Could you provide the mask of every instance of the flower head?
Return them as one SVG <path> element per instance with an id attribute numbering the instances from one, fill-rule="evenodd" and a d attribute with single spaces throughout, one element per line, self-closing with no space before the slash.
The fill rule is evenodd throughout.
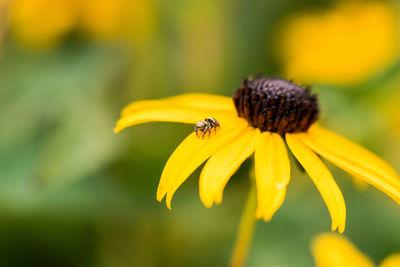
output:
<path id="1" fill-rule="evenodd" d="M 354 246 L 351 242 L 344 237 L 336 234 L 328 233 L 317 235 L 317 237 L 312 241 L 312 251 L 317 267 L 350 267 L 354 266 L 361 267 L 375 267 L 374 263 Z M 400 254 L 393 254 L 386 258 L 378 267 L 395 267 L 400 266 Z"/>
<path id="2" fill-rule="evenodd" d="M 127 40 L 131 40 L 135 46 L 143 46 L 149 40 L 153 33 L 155 26 L 155 10 L 154 3 L 150 0 L 137 0 L 133 1 L 129 0 L 16 0 L 11 2 L 11 32 L 17 42 L 24 46 L 31 48 L 49 48 L 58 44 L 69 34 L 74 30 L 81 30 L 92 39 L 99 40 L 108 40 L 122 37 Z"/>
<path id="3" fill-rule="evenodd" d="M 245 79 L 232 98 L 205 94 L 193 94 L 181 95 L 160 100 L 150 100 L 133 102 L 124 109 L 114 131 L 116 132 L 133 125 L 155 121 L 166 121 L 195 124 L 205 118 L 213 118 L 219 121 L 219 129 L 208 138 L 199 138 L 194 131 L 177 147 L 165 165 L 158 188 L 157 198 L 160 202 L 165 196 L 167 205 L 171 209 L 171 201 L 175 192 L 194 170 L 207 161 L 201 173 L 199 187 L 201 201 L 208 207 L 221 202 L 224 188 L 230 178 L 245 160 L 254 153 L 257 194 L 257 203 L 256 217 L 269 221 L 283 202 L 290 177 L 290 164 L 285 142 L 316 185 L 326 203 L 332 219 L 332 231 L 338 228 L 340 232 L 344 232 L 346 215 L 345 203 L 341 192 L 328 169 L 317 155 L 318 154 L 353 175 L 375 186 L 400 204 L 400 179 L 396 173 L 386 162 L 359 146 L 313 123 L 318 119 L 317 98 L 307 89 L 282 79 L 258 77 L 254 79 Z"/>
<path id="4" fill-rule="evenodd" d="M 16 0 L 18 1 L 13 1 L 11 11 L 11 29 L 12 33 L 18 42 L 28 47 L 37 48 L 47 48 L 59 43 L 64 36 L 75 26 L 77 19 L 77 15 L 73 1 L 59 0 Z"/>
<path id="5" fill-rule="evenodd" d="M 275 132 L 281 135 L 287 133 L 304 132 L 318 119 L 318 108 L 316 95 L 312 95 L 309 89 L 305 89 L 297 85 L 282 79 L 270 78 L 264 78 L 260 77 L 253 80 L 244 79 L 242 87 L 235 91 L 233 98 L 239 117 L 245 118 L 251 126 L 259 129 L 263 132 L 266 131 Z"/>
<path id="6" fill-rule="evenodd" d="M 334 8 L 325 12 L 310 12 L 294 16 L 286 21 L 280 32 L 282 37 L 279 43 L 280 56 L 284 65 L 285 74 L 303 82 L 312 83 L 326 83 L 346 85 L 361 82 L 380 72 L 392 63 L 397 56 L 398 34 L 398 23 L 396 17 L 396 7 L 385 1 L 342 1 Z"/>

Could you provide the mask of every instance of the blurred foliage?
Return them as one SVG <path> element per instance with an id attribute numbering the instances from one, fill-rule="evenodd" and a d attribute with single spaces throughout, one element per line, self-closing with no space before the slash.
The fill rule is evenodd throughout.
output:
<path id="1" fill-rule="evenodd" d="M 312 10 L 324 16 L 338 5 L 333 1 L 297 0 L 268 1 L 220 0 L 190 1 L 98 0 L 16 0 L 0 9 L 0 21 L 10 21 L 2 46 L 0 64 L 0 164 L 0 266 L 225 266 L 228 260 L 240 214 L 247 193 L 249 164 L 245 163 L 227 186 L 222 205 L 209 209 L 202 206 L 198 196 L 198 171 L 176 193 L 172 212 L 156 202 L 155 193 L 162 168 L 171 152 L 193 128 L 186 125 L 153 124 L 138 126 L 115 135 L 112 130 L 121 108 L 133 100 L 164 97 L 186 92 L 205 92 L 229 95 L 239 86 L 241 77 L 260 71 L 266 75 L 284 74 L 287 61 L 281 61 L 276 53 L 276 45 L 282 38 L 280 25 Z M 400 132 L 398 128 L 400 67 L 390 45 L 378 73 L 371 71 L 367 63 L 342 58 L 343 64 L 367 68 L 357 83 L 331 85 L 332 80 L 317 80 L 313 90 L 319 94 L 322 115 L 321 124 L 365 146 L 389 161 L 399 171 Z M 329 214 L 312 182 L 292 163 L 293 174 L 285 203 L 270 223 L 258 222 L 256 234 L 249 259 L 249 266 L 313 266 L 309 247 L 311 238 L 320 232 L 330 230 Z M 390 254 L 400 250 L 400 208 L 372 186 L 360 192 L 347 174 L 328 164 L 344 194 L 348 211 L 346 235 L 377 263 Z M 366 61 L 371 54 L 369 48 L 385 44 L 380 42 L 364 42 L 362 46 L 358 43 L 349 47 Z M 362 23 L 363 40 L 368 40 L 381 31 L 380 24 L 370 29 Z M 318 46 L 321 35 L 315 33 L 306 39 Z M 337 58 L 344 55 L 338 50 L 323 52 Z M 307 44 L 300 52 L 310 54 Z M 8 0 L 0 0 L 1 8 Z M 331 74 L 337 78 L 344 73 Z M 340 65 L 334 70 L 343 71 Z"/>

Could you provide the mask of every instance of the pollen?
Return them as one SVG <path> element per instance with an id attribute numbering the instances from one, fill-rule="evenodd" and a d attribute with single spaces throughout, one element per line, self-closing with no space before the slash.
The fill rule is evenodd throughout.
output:
<path id="1" fill-rule="evenodd" d="M 319 114 L 317 99 L 316 95 L 312 94 L 309 88 L 305 88 L 289 81 L 279 78 L 261 77 L 257 77 L 253 79 L 247 78 L 243 80 L 240 88 L 235 91 L 233 97 L 234 103 L 239 117 L 246 119 L 250 125 L 261 130 L 262 132 L 266 131 L 275 132 L 281 135 L 288 133 L 306 132 L 311 125 L 318 119 L 318 112 Z"/>

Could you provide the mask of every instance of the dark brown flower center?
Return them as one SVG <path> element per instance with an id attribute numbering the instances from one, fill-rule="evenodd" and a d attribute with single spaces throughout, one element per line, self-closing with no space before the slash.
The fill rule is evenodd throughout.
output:
<path id="1" fill-rule="evenodd" d="M 233 98 L 239 117 L 245 118 L 252 126 L 264 131 L 276 132 L 281 135 L 294 132 L 304 132 L 318 119 L 318 107 L 316 95 L 310 93 L 310 90 L 283 79 L 262 77 L 258 77 L 254 79 L 244 79 L 240 88 L 234 92 Z"/>

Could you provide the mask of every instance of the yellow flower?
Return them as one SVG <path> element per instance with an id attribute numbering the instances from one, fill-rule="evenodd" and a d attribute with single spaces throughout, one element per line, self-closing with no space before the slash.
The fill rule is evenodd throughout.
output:
<path id="1" fill-rule="evenodd" d="M 300 14 L 289 19 L 281 29 L 281 39 L 279 43 L 280 55 L 284 64 L 284 71 L 287 76 L 306 83 L 352 84 L 364 81 L 368 78 L 379 73 L 396 59 L 398 48 L 398 22 L 396 18 L 396 8 L 385 1 L 366 2 L 342 1 L 335 9 L 325 12 Z"/>
<path id="2" fill-rule="evenodd" d="M 106 39 L 114 37 L 120 33 L 122 27 L 127 5 L 126 0 L 82 0 L 78 3 L 80 4 L 81 21 L 81 25 L 84 31 L 89 34 L 89 36 L 93 37 L 97 39 Z"/>
<path id="3" fill-rule="evenodd" d="M 127 41 L 131 41 L 134 45 L 144 46 L 153 34 L 155 26 L 155 10 L 154 3 L 150 0 L 14 0 L 12 4 L 11 21 L 11 27 L 12 33 L 17 42 L 27 47 L 34 48 L 47 48 L 55 46 L 63 40 L 66 35 L 70 33 L 75 29 L 82 30 L 92 39 L 105 40 L 120 37 Z"/>
<path id="4" fill-rule="evenodd" d="M 20 44 L 33 48 L 45 48 L 53 46 L 61 41 L 64 36 L 76 25 L 77 19 L 77 14 L 75 8 L 74 1 L 70 0 L 16 0 L 12 2 L 11 17 L 11 30 L 13 35 Z"/>
<path id="5" fill-rule="evenodd" d="M 312 244 L 312 251 L 317 267 L 351 267 L 355 266 L 360 267 L 371 267 L 375 266 L 373 262 L 359 251 L 351 242 L 344 237 L 336 234 L 328 233 L 319 235 L 315 238 Z M 379 266 L 382 267 L 396 267 L 400 266 L 400 254 L 393 254 L 385 259 Z"/>
<path id="6" fill-rule="evenodd" d="M 127 39 L 131 39 L 133 44 L 141 46 L 140 45 L 146 44 L 149 39 L 153 34 L 155 25 L 155 9 L 153 1 L 149 0 L 79 0 L 80 23 L 83 30 L 91 37 L 96 39 L 105 40 L 117 37 L 119 36 Z"/>
<path id="7" fill-rule="evenodd" d="M 332 219 L 332 230 L 338 229 L 343 233 L 345 226 L 346 212 L 345 203 L 341 192 L 328 169 L 317 155 L 318 154 L 355 176 L 375 186 L 400 203 L 400 179 L 394 170 L 381 159 L 359 146 L 317 125 L 312 125 L 318 117 L 317 99 L 309 90 L 284 80 L 273 78 L 258 77 L 251 80 L 245 79 L 232 98 L 222 96 L 203 94 L 186 94 L 159 100 L 148 100 L 135 102 L 125 107 L 115 128 L 115 132 L 137 124 L 158 121 L 165 121 L 195 124 L 201 121 L 200 126 L 204 125 L 204 118 L 213 118 L 219 122 L 220 127 L 206 129 L 205 134 L 197 136 L 195 132 L 191 133 L 176 149 L 167 162 L 162 174 L 156 198 L 160 201 L 166 196 L 167 207 L 171 208 L 171 199 L 175 192 L 194 170 L 207 160 L 200 176 L 200 198 L 206 207 L 211 207 L 215 203 L 220 203 L 225 185 L 244 160 L 254 153 L 258 205 L 255 216 L 266 220 L 270 219 L 283 202 L 290 177 L 290 164 L 284 140 L 314 182 L 326 203 Z"/>
<path id="8" fill-rule="evenodd" d="M 386 258 L 384 260 L 379 266 L 382 267 L 396 267 L 400 266 L 400 253 L 395 253 L 397 254 L 393 254 Z"/>

